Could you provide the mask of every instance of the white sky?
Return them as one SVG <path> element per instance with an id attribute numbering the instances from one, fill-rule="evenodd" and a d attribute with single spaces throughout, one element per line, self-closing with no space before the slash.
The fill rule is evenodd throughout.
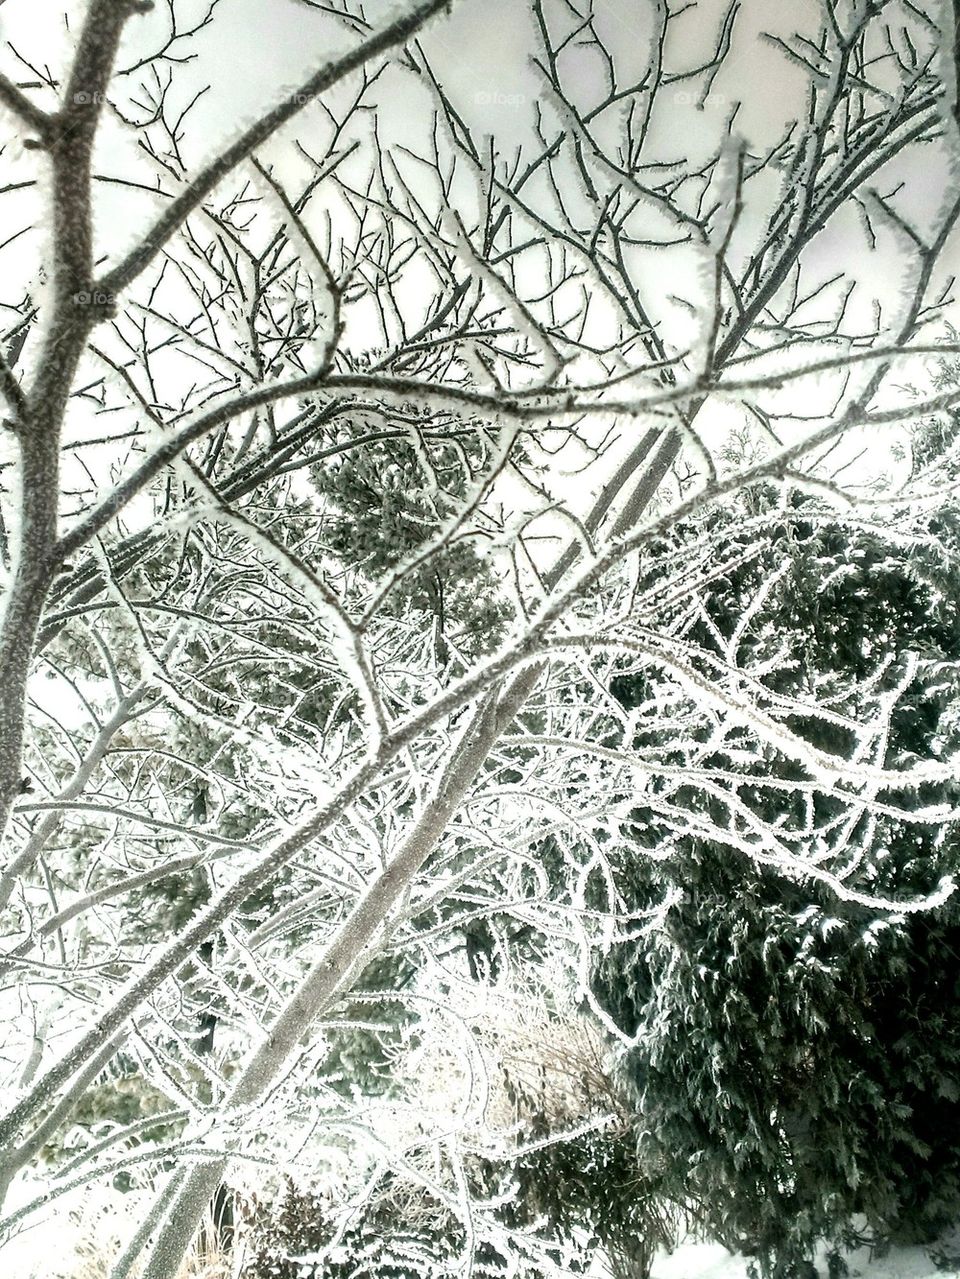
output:
<path id="1" fill-rule="evenodd" d="M 212 86 L 196 108 L 184 142 L 184 154 L 195 167 L 215 154 L 265 107 L 302 82 L 332 52 L 353 42 L 338 22 L 293 0 L 221 0 L 213 22 L 189 47 L 199 55 L 194 63 L 176 69 L 174 96 L 184 104 L 205 84 Z M 493 132 L 502 155 L 529 137 L 534 107 L 541 95 L 529 58 L 537 45 L 528 6 L 515 0 L 456 0 L 450 17 L 434 21 L 424 38 L 424 46 L 477 136 Z M 680 104 L 665 118 L 664 154 L 682 156 L 713 138 L 732 100 L 742 100 L 737 126 L 754 146 L 777 135 L 797 110 L 803 91 L 803 74 L 760 36 L 771 29 L 783 34 L 814 24 L 817 7 L 812 0 L 794 0 L 788 5 L 743 5 L 732 50 L 705 112 Z M 46 0 L 5 0 L 0 9 L 0 49 L 9 41 L 29 60 L 59 72 L 70 47 L 64 24 L 55 17 L 65 6 Z M 98 247 L 114 259 L 150 221 L 159 204 L 155 197 L 99 186 Z M 642 70 L 647 7 L 630 0 L 601 0 L 598 25 L 608 30 L 624 81 Z M 385 137 L 410 142 L 423 135 L 432 105 L 410 78 L 393 74 L 388 83 L 389 107 L 382 120 Z M 881 254 L 858 256 L 857 272 L 864 285 L 858 311 L 867 319 L 875 292 L 889 302 L 899 283 L 895 236 L 887 229 Z M 941 205 L 948 176 L 933 154 L 913 155 L 901 174 L 910 189 L 910 207 L 926 221 Z M 862 241 L 862 231 L 853 216 L 841 218 L 806 257 L 809 267 L 830 275 Z M 692 65 L 712 45 L 713 27 L 703 16 L 721 11 L 721 0 L 703 0 L 676 24 Z M 106 175 L 129 171 L 132 160 L 148 182 L 153 173 L 116 129 L 104 130 L 96 167 Z M 290 140 L 300 136 L 308 148 L 320 108 L 308 107 L 284 133 L 285 141 L 264 149 L 282 170 L 294 160 Z M 166 23 L 166 5 L 158 4 L 151 15 L 130 21 L 123 47 L 128 59 L 155 43 L 150 37 Z M 9 280 L 29 266 L 25 236 L 14 250 L 0 251 L 0 264 Z M 23 225 L 31 196 L 6 196 L 0 227 Z M 374 24 L 398 6 L 382 0 L 364 7 Z M 205 0 L 178 0 L 178 9 L 188 17 L 203 11 Z M 0 65 L 15 77 L 29 74 L 7 53 Z M 10 174 L 16 177 L 35 171 L 35 156 L 28 156 Z M 75 29 L 84 6 L 81 0 L 66 5 Z M 578 94 L 597 69 L 584 60 Z M 118 82 L 136 98 L 139 74 Z M 42 105 L 52 105 L 52 93 L 36 95 Z M 744 237 L 753 233 L 749 218 L 744 219 Z M 0 120 L 9 135 L 10 117 Z"/>
<path id="2" fill-rule="evenodd" d="M 209 81 L 211 88 L 196 108 L 182 148 L 194 169 L 219 152 L 238 131 L 353 38 L 331 18 L 292 0 L 221 0 L 213 23 L 189 46 L 197 61 L 176 69 L 174 95 L 183 105 Z M 457 0 L 450 17 L 436 20 L 423 38 L 424 47 L 477 137 L 493 132 L 502 154 L 530 138 L 535 105 L 543 95 L 529 60 L 537 45 L 528 6 L 517 0 Z M 737 125 L 756 147 L 776 136 L 796 110 L 803 90 L 803 74 L 760 35 L 774 28 L 783 36 L 818 20 L 814 0 L 795 0 L 788 5 L 746 4 L 739 14 L 735 43 L 704 113 L 681 101 L 663 118 L 663 154 L 678 157 L 709 147 L 733 99 L 744 101 Z M 863 250 L 862 229 L 851 209 L 805 255 L 810 278 L 825 277 L 854 263 L 860 285 L 850 314 L 867 327 L 878 299 L 888 314 L 900 292 L 906 261 L 894 232 L 882 229 L 880 252 L 871 256 Z M 0 9 L 0 49 L 9 40 L 28 60 L 60 73 L 71 48 L 66 23 L 56 17 L 66 8 L 75 31 L 85 6 L 82 1 L 4 0 Z M 113 261 L 152 221 L 161 201 L 151 195 L 100 184 L 97 189 L 97 245 Z M 642 72 L 650 7 L 633 0 L 605 0 L 597 5 L 598 23 L 616 49 L 623 81 Z M 425 135 L 433 104 L 412 78 L 392 73 L 379 92 L 390 104 L 381 121 L 385 138 L 414 145 Z M 927 223 L 940 206 L 948 183 L 943 166 L 930 152 L 912 156 L 895 178 L 906 181 L 911 208 Z M 0 302 L 18 300 L 19 282 L 37 292 L 32 275 L 44 231 L 37 229 L 0 252 L 5 287 Z M 104 174 L 128 173 L 135 164 L 148 183 L 154 172 L 119 129 L 105 128 L 95 167 Z M 321 118 L 319 107 L 308 107 L 263 154 L 284 174 L 298 170 L 292 140 L 299 136 L 308 148 Z M 704 0 L 676 25 L 691 65 L 712 46 L 713 24 L 703 18 L 720 12 L 723 0 Z M 158 4 L 152 15 L 129 22 L 121 65 L 148 49 L 166 20 L 166 5 Z M 28 222 L 35 192 L 5 195 L 0 227 L 8 234 Z M 671 263 L 674 293 L 695 293 L 691 259 Z M 570 88 L 588 96 L 598 70 L 584 57 Z M 664 303 L 662 318 L 679 343 L 683 341 L 684 310 Z M 12 160 L 8 151 L 8 178 L 37 172 L 36 152 Z M 396 0 L 373 0 L 364 10 L 375 25 L 397 7 Z M 16 78 L 27 74 L 9 53 L 0 54 L 0 65 Z M 206 0 L 177 0 L 185 17 L 203 12 Z M 135 99 L 140 75 L 119 82 Z M 943 265 L 960 269 L 956 242 Z M 747 241 L 756 233 L 749 212 L 742 226 Z M 334 104 L 353 88 L 349 86 L 330 95 Z M 52 93 L 36 99 L 52 106 Z M 0 120 L 13 135 L 9 118 Z"/>

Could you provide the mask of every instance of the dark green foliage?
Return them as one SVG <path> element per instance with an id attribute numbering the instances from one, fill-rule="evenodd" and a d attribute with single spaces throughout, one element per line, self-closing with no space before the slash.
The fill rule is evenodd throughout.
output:
<path id="1" fill-rule="evenodd" d="M 441 533 L 462 502 L 468 487 L 489 464 L 479 433 L 456 440 L 409 440 L 395 437 L 346 454 L 311 471 L 314 485 L 330 506 L 323 533 L 324 549 L 345 565 L 359 568 L 368 581 L 377 582 L 422 550 Z M 492 649 L 502 636 L 510 614 L 489 563 L 478 552 L 476 517 L 456 529 L 435 551 L 405 574 L 392 591 L 392 608 L 410 607 L 425 615 L 434 631 L 438 664 L 447 665 L 450 643 L 469 659 Z"/>
<path id="2" fill-rule="evenodd" d="M 619 1127 L 615 1131 L 595 1130 L 568 1140 L 558 1140 L 527 1153 L 512 1164 L 512 1174 L 520 1193 L 505 1211 L 506 1220 L 515 1228 L 545 1222 L 556 1239 L 575 1248 L 583 1268 L 570 1273 L 587 1272 L 595 1249 L 603 1248 L 615 1279 L 646 1279 L 657 1250 L 675 1242 L 677 1212 L 657 1191 L 656 1182 L 638 1156 L 636 1140 L 629 1128 Z"/>
<path id="3" fill-rule="evenodd" d="M 138 1123 L 144 1125 L 130 1143 L 132 1150 L 146 1144 L 171 1142 L 183 1133 L 185 1120 L 165 1118 L 173 1108 L 169 1099 L 140 1073 L 133 1059 L 122 1051 L 84 1094 L 74 1111 L 72 1129 L 63 1129 L 43 1147 L 40 1158 L 53 1165 L 62 1165 L 121 1126 Z M 137 1182 L 138 1167 L 134 1166 L 130 1171 L 121 1170 L 113 1175 L 113 1183 L 118 1190 L 127 1191 Z M 144 1122 L 156 1116 L 159 1122 L 150 1127 Z"/>
<path id="4" fill-rule="evenodd" d="M 404 1001 L 402 992 L 416 971 L 408 957 L 395 953 L 378 956 L 366 965 L 354 991 L 337 1010 L 336 1021 L 357 1021 L 356 1027 L 345 1025 L 337 1031 L 322 1067 L 325 1083 L 348 1096 L 381 1094 L 391 1085 L 391 1048 L 395 1046 L 417 1018 Z"/>
<path id="5" fill-rule="evenodd" d="M 648 808 L 636 809 L 636 848 L 619 852 L 619 887 L 628 909 L 644 909 L 673 893 L 654 930 L 609 952 L 595 972 L 595 992 L 626 1033 L 643 1032 L 623 1063 L 636 1099 L 638 1154 L 665 1197 L 695 1204 L 698 1221 L 715 1237 L 754 1256 L 763 1276 L 805 1276 L 816 1241 L 851 1242 L 853 1215 L 862 1213 L 873 1240 L 929 1242 L 960 1213 L 960 909 L 953 899 L 934 913 L 887 915 L 839 899 L 825 885 L 758 866 L 729 847 L 670 832 Z M 741 662 L 780 656 L 762 678 L 768 689 L 793 696 L 815 695 L 856 718 L 867 696 L 892 690 L 915 659 L 918 672 L 893 709 L 882 765 L 899 768 L 937 757 L 955 745 L 960 619 L 949 544 L 896 550 L 876 531 L 843 529 L 804 498 L 776 530 L 770 549 L 716 576 L 686 634 L 708 651 L 730 637 L 744 607 L 775 568 L 783 571 L 742 639 Z M 851 886 L 898 901 L 929 893 L 960 861 L 956 833 L 888 816 L 863 817 L 846 835 L 850 846 L 862 841 L 869 853 Z M 795 831 L 804 816 L 800 794 L 739 786 L 757 816 Z M 819 749 L 847 755 L 854 743 L 846 732 L 816 717 L 795 716 L 790 727 Z M 726 747 L 714 762 L 754 776 L 797 777 L 796 766 L 770 752 L 736 760 Z M 956 787 L 925 787 L 887 797 L 908 808 L 956 798 Z M 806 814 L 813 840 L 828 831 L 838 812 L 837 800 L 822 796 Z M 612 691 L 626 706 L 642 703 L 649 676 L 642 672 L 615 679 Z M 711 517 L 719 553 L 736 558 L 739 535 L 728 514 Z M 671 850 L 666 861 L 645 861 L 643 847 Z M 690 790 L 690 805 L 713 804 Z"/>
<path id="6" fill-rule="evenodd" d="M 842 1240 L 852 1214 L 863 1213 L 876 1234 L 902 1241 L 927 1241 L 960 1212 L 960 1034 L 953 1012 L 960 994 L 960 915 L 954 907 L 931 916 L 881 921 L 861 907 L 845 905 L 733 860 L 728 852 L 704 848 L 676 861 L 664 875 L 685 888 L 643 950 L 625 946 L 609 956 L 596 982 L 624 1030 L 644 1032 L 625 1063 L 637 1096 L 641 1163 L 664 1169 L 661 1192 L 695 1201 L 701 1222 L 727 1245 L 757 1254 L 763 1274 L 792 1275 L 821 1237 Z"/>

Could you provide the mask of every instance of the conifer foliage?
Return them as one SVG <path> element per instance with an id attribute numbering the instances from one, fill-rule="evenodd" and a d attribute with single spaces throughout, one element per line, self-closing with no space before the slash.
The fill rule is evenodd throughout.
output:
<path id="1" fill-rule="evenodd" d="M 874 1242 L 930 1242 L 960 1215 L 960 1032 L 952 1012 L 960 993 L 960 915 L 953 899 L 930 913 L 878 913 L 819 884 L 758 865 L 717 838 L 676 838 L 637 810 L 637 846 L 620 848 L 618 884 L 633 909 L 668 898 L 653 927 L 611 949 L 594 974 L 600 1001 L 634 1043 L 622 1060 L 635 1096 L 639 1159 L 661 1170 L 660 1192 L 693 1202 L 696 1217 L 716 1237 L 755 1256 L 762 1276 L 803 1276 L 818 1240 L 852 1243 L 863 1230 Z M 885 704 L 884 728 L 873 743 L 879 762 L 900 764 L 946 751 L 956 742 L 960 646 L 956 588 L 943 580 L 943 564 L 956 562 L 956 545 L 943 546 L 940 515 L 921 518 L 913 529 L 843 529 L 813 500 L 801 499 L 780 520 L 770 554 L 709 584 L 689 625 L 702 642 L 721 646 L 743 615 L 735 602 L 756 597 L 764 579 L 774 582 L 741 638 L 757 662 L 777 651 L 763 681 L 785 695 L 805 685 L 824 689 L 824 703 L 849 715 L 876 696 Z M 953 799 L 955 785 L 900 796 L 903 812 L 864 810 L 839 822 L 856 883 L 894 901 L 930 890 L 938 875 L 957 873 L 960 847 L 954 823 L 930 827 L 910 819 L 909 810 Z M 839 816 L 832 804 L 803 790 L 762 789 L 797 775 L 773 756 L 748 767 L 755 802 L 801 832 L 811 859 L 831 841 Z M 796 726 L 812 743 L 839 748 L 850 729 L 807 719 Z M 643 846 L 658 840 L 669 855 L 654 864 L 643 857 Z M 621 676 L 614 687 L 625 701 L 637 693 L 636 681 Z M 737 542 L 736 526 L 726 524 L 729 547 Z M 745 768 L 728 752 L 725 768 Z"/>

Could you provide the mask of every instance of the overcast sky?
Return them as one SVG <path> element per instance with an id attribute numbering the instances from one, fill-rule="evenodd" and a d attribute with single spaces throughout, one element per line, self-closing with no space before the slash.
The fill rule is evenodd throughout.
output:
<path id="1" fill-rule="evenodd" d="M 354 38 L 339 23 L 295 0 L 221 0 L 213 22 L 190 46 L 197 60 L 175 70 L 174 99 L 183 105 L 209 82 L 210 89 L 197 106 L 182 149 L 192 169 L 218 153 L 239 130 Z M 539 48 L 528 5 L 518 0 L 456 0 L 451 16 L 435 20 L 422 40 L 429 58 L 478 138 L 492 132 L 502 156 L 531 141 L 534 106 L 544 95 L 530 58 Z M 736 125 L 752 148 L 770 141 L 801 110 L 805 78 L 762 34 L 815 30 L 819 7 L 811 0 L 774 4 L 762 0 L 742 6 L 732 49 L 704 112 L 683 100 L 683 87 L 661 123 L 663 156 L 677 159 L 710 150 L 734 101 L 742 102 Z M 876 296 L 889 308 L 899 294 L 905 263 L 902 244 L 891 230 L 882 231 L 878 254 L 866 254 L 862 226 L 853 209 L 842 215 L 806 256 L 807 270 L 825 277 L 854 265 L 861 286 L 850 316 L 868 326 Z M 0 45 L 9 40 L 27 60 L 61 74 L 85 4 L 75 0 L 65 7 L 54 0 L 4 0 L 0 12 Z M 642 74 L 649 45 L 652 0 L 605 0 L 597 5 L 598 27 L 615 53 L 622 82 Z M 101 184 L 98 188 L 97 244 L 100 252 L 114 258 L 152 221 L 160 205 L 157 197 Z M 425 136 L 432 102 L 411 77 L 392 72 L 376 91 L 388 107 L 379 118 L 384 138 L 414 145 Z M 931 152 L 902 164 L 912 211 L 928 224 L 942 201 L 948 175 Z M 722 0 L 701 0 L 677 23 L 678 60 L 694 66 L 711 46 Z M 15 300 L 18 279 L 35 291 L 35 254 L 45 230 L 41 226 L 0 253 L 6 284 L 1 301 Z M 310 106 L 262 153 L 284 174 L 297 172 L 294 137 L 309 145 L 322 127 L 321 108 Z M 105 128 L 95 165 L 104 175 L 130 173 L 133 164 L 147 183 L 153 172 L 118 128 Z M 129 22 L 121 65 L 153 47 L 166 19 L 166 5 L 159 4 L 152 15 Z M 0 226 L 9 235 L 32 221 L 33 193 L 5 196 Z M 598 66 L 585 55 L 575 65 L 570 91 L 587 100 L 601 82 Z M 5 151 L 5 181 L 44 172 L 36 152 L 15 159 L 16 145 Z M 401 7 L 399 0 L 371 0 L 364 10 L 374 25 Z M 116 81 L 112 91 L 136 100 L 142 73 Z M 0 63 L 16 80 L 30 74 L 7 51 Z M 180 14 L 202 13 L 204 0 L 177 0 Z M 0 122 L 11 139 L 20 132 L 7 115 Z M 687 288 L 681 269 L 671 287 L 679 295 Z M 943 268 L 958 267 L 956 251 L 947 255 Z M 546 4 L 548 14 L 561 15 L 564 6 Z M 349 85 L 329 97 L 334 105 L 349 89 Z M 749 212 L 742 225 L 745 237 L 751 233 Z M 53 106 L 50 92 L 36 100 Z"/>
<path id="2" fill-rule="evenodd" d="M 295 0 L 221 0 L 213 23 L 190 46 L 199 56 L 191 65 L 177 68 L 174 93 L 183 104 L 208 82 L 211 90 L 196 107 L 183 151 L 197 167 L 286 90 L 297 86 L 337 48 L 347 48 L 352 38 L 339 23 Z M 493 132 L 503 155 L 529 139 L 534 105 L 542 93 L 529 61 L 538 47 L 527 5 L 516 0 L 455 0 L 451 16 L 434 20 L 423 42 L 441 78 L 479 137 Z M 739 14 L 733 46 L 705 113 L 679 102 L 666 123 L 665 152 L 690 155 L 714 136 L 733 100 L 742 102 L 736 126 L 755 147 L 775 136 L 802 106 L 803 74 L 761 36 L 764 31 L 786 34 L 816 27 L 817 5 L 811 0 L 791 0 L 790 4 L 746 4 Z M 64 5 L 48 0 L 5 0 L 0 9 L 0 46 L 9 41 L 30 61 L 59 73 L 70 47 L 63 35 L 67 23 L 78 30 L 83 0 Z M 649 16 L 655 6 L 635 0 L 604 0 L 597 5 L 599 30 L 607 35 L 624 83 L 642 72 L 649 41 Z M 106 204 L 98 226 L 101 248 L 115 254 L 134 236 L 158 205 L 154 198 L 134 196 L 118 202 L 118 191 L 99 191 Z M 423 133 L 431 103 L 409 78 L 396 75 L 389 80 L 389 109 L 381 121 L 386 133 L 410 142 Z M 711 45 L 721 0 L 700 0 L 676 25 L 678 40 L 692 66 Z M 909 176 L 911 207 L 929 216 L 941 202 L 947 175 L 929 156 L 913 162 Z M 153 14 L 129 22 L 124 48 L 128 58 L 150 47 L 166 20 L 166 6 L 158 4 Z M 115 130 L 105 131 L 97 166 L 109 174 L 126 168 L 132 155 Z M 282 168 L 294 135 L 308 143 L 320 109 L 311 106 L 284 132 L 285 143 L 267 149 Z M 598 69 L 585 59 L 574 91 L 589 95 L 592 81 L 599 85 Z M 364 10 L 374 23 L 401 7 L 396 1 L 374 0 Z M 818 247 L 829 270 L 840 250 L 831 236 Z M 204 11 L 204 0 L 178 0 L 178 11 L 186 15 Z M 0 62 L 16 79 L 29 74 L 8 54 Z M 881 288 L 896 275 L 885 260 L 875 282 Z M 139 74 L 116 84 L 135 98 Z M 15 220 L 16 201 L 7 197 L 10 219 Z M 546 5 L 547 13 L 562 13 L 562 5 Z M 839 222 L 838 235 L 857 233 Z M 6 133 L 18 132 L 5 116 Z M 37 99 L 52 106 L 52 93 Z"/>

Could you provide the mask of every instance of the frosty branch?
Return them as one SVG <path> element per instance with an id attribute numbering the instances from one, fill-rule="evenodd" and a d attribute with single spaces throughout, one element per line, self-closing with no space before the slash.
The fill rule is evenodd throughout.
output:
<path id="1" fill-rule="evenodd" d="M 590 4 L 525 3 L 524 111 L 494 121 L 429 32 L 462 34 L 476 18 L 471 0 L 400 4 L 378 24 L 350 6 L 305 5 L 299 19 L 349 47 L 296 76 L 301 86 L 204 161 L 191 138 L 222 123 L 181 74 L 189 50 L 204 67 L 222 9 L 177 7 L 157 29 L 143 6 L 88 0 L 75 45 L 62 52 L 56 110 L 6 76 L 0 98 L 28 143 L 11 182 L 27 171 L 50 239 L 3 302 L 18 316 L 0 371 L 9 417 L 3 440 L 4 611 L 0 622 L 1 970 L 20 1003 L 5 1062 L 11 1103 L 0 1123 L 5 1188 L 79 1139 L 82 1182 L 152 1162 L 133 1147 L 153 1129 L 142 1116 L 104 1140 L 87 1138 L 95 1090 L 126 1069 L 172 1129 L 151 1137 L 164 1184 L 116 1267 L 125 1276 L 146 1249 L 145 1279 L 172 1279 L 234 1159 L 274 1164 L 295 1118 L 311 1133 L 336 1104 L 335 1062 L 349 1007 L 375 963 L 408 965 L 383 1003 L 447 999 L 457 936 L 478 983 L 477 929 L 497 933 L 500 962 L 532 934 L 531 964 L 557 963 L 587 1002 L 590 965 L 633 916 L 618 899 L 617 857 L 666 858 L 686 841 L 700 841 L 865 910 L 908 913 L 942 902 L 950 880 L 899 897 L 879 886 L 875 834 L 884 821 L 934 828 L 953 819 L 954 757 L 893 762 L 890 722 L 926 667 L 873 636 L 866 671 L 844 682 L 804 666 L 768 615 L 818 537 L 862 538 L 937 559 L 930 514 L 936 494 L 954 492 L 955 438 L 921 468 L 899 464 L 927 420 L 954 421 L 960 391 L 930 372 L 956 351 L 950 272 L 960 199 L 917 213 L 899 180 L 917 156 L 946 174 L 959 145 L 935 27 L 915 17 L 893 35 L 876 6 L 827 4 L 801 20 L 775 14 L 763 48 L 789 89 L 775 106 L 734 98 L 742 4 L 722 8 L 694 39 L 682 13 L 656 9 L 627 49 Z M 469 1161 L 455 1142 L 431 1186 L 477 1246 Z M 102 230 L 114 198 L 135 232 L 117 251 Z M 97 182 L 94 146 L 120 168 L 121 176 Z M 824 252 L 839 244 L 850 272 L 824 271 Z M 331 1156 L 321 1140 L 304 1137 L 311 1169 Z M 862 448 L 872 449 L 883 475 L 856 470 Z"/>

